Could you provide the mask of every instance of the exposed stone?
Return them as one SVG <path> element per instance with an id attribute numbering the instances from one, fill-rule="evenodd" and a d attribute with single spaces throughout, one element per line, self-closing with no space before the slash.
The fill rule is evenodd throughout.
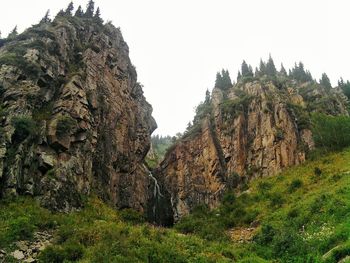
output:
<path id="1" fill-rule="evenodd" d="M 307 124 L 299 125 L 299 113 L 295 109 L 299 109 L 308 116 L 307 105 L 317 105 L 317 101 L 328 97 L 333 102 L 320 109 L 328 113 L 349 115 L 346 108 L 347 102 L 339 92 L 334 90 L 327 91 L 321 86 L 316 87 L 307 83 L 300 86 L 292 82 L 288 83 L 289 87 L 280 89 L 270 81 L 255 81 L 237 84 L 231 89 L 225 92 L 215 87 L 212 93 L 211 105 L 212 110 L 201 121 L 169 150 L 157 171 L 158 175 L 170 195 L 175 219 L 187 214 L 196 206 L 200 204 L 206 204 L 210 207 L 215 207 L 219 202 L 224 191 L 229 188 L 234 188 L 256 177 L 273 175 L 288 167 L 300 164 L 305 161 L 306 152 L 314 148 L 314 144 L 311 131 Z M 240 175 L 232 183 L 235 174 Z"/>
<path id="2" fill-rule="evenodd" d="M 46 48 L 50 45 L 45 45 L 40 49 L 28 49 L 24 58 L 38 71 L 26 72 L 19 66 L 0 65 L 0 82 L 5 91 L 0 96 L 0 100 L 6 113 L 4 120 L 0 120 L 0 124 L 4 134 L 0 139 L 0 195 L 4 196 L 26 193 L 38 196 L 42 204 L 51 209 L 69 212 L 80 207 L 82 203 L 81 196 L 93 192 L 118 207 L 129 207 L 142 211 L 146 209 L 149 196 L 148 189 L 151 180 L 142 167 L 146 155 L 150 146 L 150 135 L 157 126 L 152 116 L 152 108 L 143 95 L 141 86 L 137 81 L 136 71 L 129 58 L 129 49 L 122 36 L 120 30 L 109 24 L 105 25 L 103 31 L 99 26 L 67 17 L 56 17 L 55 22 L 40 29 L 49 32 L 48 36 L 32 32 L 31 41 L 39 40 L 57 47 L 54 53 Z M 15 132 L 11 119 L 19 115 L 26 115 L 33 118 L 38 125 L 34 140 L 30 137 L 16 141 L 14 136 Z M 28 40 L 16 39 L 9 44 L 23 47 Z M 8 44 L 0 47 L 0 56 L 8 54 Z M 11 159 L 6 153 L 11 151 Z M 87 47 L 95 46 L 95 50 Z"/>
<path id="3" fill-rule="evenodd" d="M 24 256 L 23 252 L 19 250 L 15 250 L 12 255 L 15 259 L 20 260 L 24 259 L 25 256 Z"/>
<path id="4" fill-rule="evenodd" d="M 30 257 L 25 260 L 24 261 L 24 262 L 31 263 L 37 262 L 37 260 L 31 257 Z"/>

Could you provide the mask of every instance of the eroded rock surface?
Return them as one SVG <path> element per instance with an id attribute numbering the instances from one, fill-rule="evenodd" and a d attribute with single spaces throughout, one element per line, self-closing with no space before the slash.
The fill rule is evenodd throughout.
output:
<path id="1" fill-rule="evenodd" d="M 12 41 L 0 48 L 0 120 L 1 124 L 0 147 L 0 193 L 2 197 L 20 194 L 27 194 L 39 197 L 43 205 L 55 210 L 69 211 L 81 206 L 81 195 L 95 194 L 110 202 L 119 208 L 130 207 L 142 211 L 147 207 L 148 190 L 150 179 L 142 164 L 150 146 L 150 135 L 157 125 L 151 115 L 152 107 L 144 98 L 141 86 L 137 81 L 137 74 L 129 58 L 129 49 L 123 38 L 119 29 L 108 23 L 104 25 L 83 18 L 59 16 L 51 23 L 42 23 L 27 30 Z"/>
<path id="2" fill-rule="evenodd" d="M 243 185 L 249 180 L 256 177 L 273 175 L 288 167 L 300 164 L 305 161 L 306 153 L 314 147 L 310 125 L 310 112 L 322 112 L 335 115 L 340 114 L 348 115 L 347 106 L 347 101 L 344 95 L 336 89 L 328 90 L 316 83 L 298 83 L 288 80 L 282 85 L 277 85 L 272 80 L 257 80 L 240 82 L 230 89 L 226 90 L 216 88 L 212 91 L 211 100 L 207 105 L 202 105 L 202 117 L 189 131 L 169 151 L 158 169 L 158 177 L 164 181 L 165 187 L 170 193 L 175 220 L 188 213 L 196 206 L 200 204 L 206 204 L 210 207 L 216 207 L 224 191 L 230 188 L 236 189 Z"/>

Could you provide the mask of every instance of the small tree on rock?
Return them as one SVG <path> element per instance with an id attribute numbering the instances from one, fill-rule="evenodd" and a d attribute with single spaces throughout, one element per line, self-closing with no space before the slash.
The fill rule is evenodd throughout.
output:
<path id="1" fill-rule="evenodd" d="M 269 57 L 268 61 L 266 65 L 266 74 L 270 76 L 275 76 L 276 74 L 276 70 L 273 59 L 272 58 L 270 54 Z"/>
<path id="2" fill-rule="evenodd" d="M 78 17 L 83 17 L 84 14 L 81 6 L 79 4 L 77 11 L 76 9 L 75 16 Z"/>
<path id="3" fill-rule="evenodd" d="M 90 0 L 87 6 L 86 12 L 85 12 L 84 16 L 88 18 L 93 18 L 94 14 L 94 8 L 95 4 L 93 0 Z"/>
<path id="4" fill-rule="evenodd" d="M 67 15 L 71 16 L 72 14 L 73 9 L 74 11 L 74 6 L 73 2 L 70 2 L 66 10 L 65 11 L 65 15 Z"/>
<path id="5" fill-rule="evenodd" d="M 98 7 L 94 16 L 94 20 L 98 23 L 103 24 L 103 19 L 101 18 L 100 9 L 99 7 Z"/>
<path id="6" fill-rule="evenodd" d="M 282 63 L 281 64 L 280 74 L 284 76 L 287 76 L 287 73 Z"/>
<path id="7" fill-rule="evenodd" d="M 320 84 L 326 88 L 328 90 L 330 90 L 332 87 L 329 79 L 326 73 L 324 73 L 323 72 L 322 77 L 320 80 Z"/>
<path id="8" fill-rule="evenodd" d="M 46 10 L 48 11 L 46 12 L 44 17 L 40 20 L 40 24 L 43 23 L 50 23 L 51 22 L 50 15 L 50 10 Z"/>
<path id="9" fill-rule="evenodd" d="M 248 66 L 248 65 L 245 61 L 244 59 L 241 66 L 241 69 L 242 77 L 253 77 L 253 71 L 251 66 Z"/>
<path id="10" fill-rule="evenodd" d="M 13 39 L 18 35 L 17 26 L 17 24 L 14 28 L 9 34 L 7 38 L 11 40 L 12 39 Z"/>

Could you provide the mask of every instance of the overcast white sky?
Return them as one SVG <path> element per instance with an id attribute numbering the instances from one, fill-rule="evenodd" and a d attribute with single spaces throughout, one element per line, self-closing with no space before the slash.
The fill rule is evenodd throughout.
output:
<path id="1" fill-rule="evenodd" d="M 183 132 L 188 122 L 192 120 L 195 106 L 203 99 L 207 88 L 211 90 L 214 84 L 216 72 L 224 68 L 230 71 L 232 80 L 236 78 L 237 72 L 243 59 L 254 67 L 258 65 L 260 58 L 267 59 L 270 52 L 278 68 L 282 61 L 287 69 L 292 67 L 295 62 L 301 60 L 317 80 L 324 71 L 335 85 L 340 76 L 350 80 L 350 14 L 350 0 L 185 0 L 96 0 L 96 5 L 100 6 L 103 19 L 112 20 L 115 25 L 121 27 L 124 37 L 130 48 L 130 56 L 137 69 L 139 80 L 143 85 L 146 98 L 153 105 L 154 115 L 159 127 L 154 134 L 173 135 L 178 132 Z M 17 24 L 20 32 L 40 20 L 49 8 L 54 15 L 71 1 L 37 0 L 2 0 L 0 12 L 0 29 L 4 37 Z M 75 0 L 75 9 L 80 4 L 85 8 L 88 1 Z"/>

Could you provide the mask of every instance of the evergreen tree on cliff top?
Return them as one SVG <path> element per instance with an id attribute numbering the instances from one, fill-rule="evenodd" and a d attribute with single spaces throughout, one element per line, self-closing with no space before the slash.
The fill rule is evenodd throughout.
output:
<path id="1" fill-rule="evenodd" d="M 241 66 L 241 71 L 242 77 L 253 77 L 253 71 L 251 66 L 248 66 L 248 65 L 244 59 Z"/>
<path id="2" fill-rule="evenodd" d="M 84 13 L 81 6 L 79 4 L 77 11 L 76 9 L 75 16 L 78 17 L 83 17 Z"/>
<path id="3" fill-rule="evenodd" d="M 72 10 L 73 12 L 74 8 L 73 2 L 70 2 L 66 10 L 65 9 L 65 14 L 71 16 L 72 14 Z"/>
<path id="4" fill-rule="evenodd" d="M 273 59 L 272 58 L 270 54 L 269 57 L 268 61 L 266 65 L 266 74 L 269 76 L 275 76 L 277 71 L 276 70 Z"/>
<path id="5" fill-rule="evenodd" d="M 215 87 L 219 88 L 223 90 L 226 90 L 232 87 L 232 83 L 228 70 L 224 70 L 224 68 L 221 73 L 219 71 L 216 76 Z"/>
<path id="6" fill-rule="evenodd" d="M 50 15 L 50 10 L 46 10 L 48 11 L 46 12 L 44 17 L 43 17 L 39 23 L 41 24 L 42 23 L 50 23 L 51 22 Z"/>
<path id="7" fill-rule="evenodd" d="M 323 86 L 328 90 L 330 90 L 332 87 L 329 79 L 326 73 L 323 73 L 321 78 L 320 80 L 320 84 Z"/>
<path id="8" fill-rule="evenodd" d="M 100 8 L 98 7 L 94 16 L 94 19 L 97 23 L 102 24 L 103 24 L 103 20 L 102 17 L 101 19 Z"/>
<path id="9" fill-rule="evenodd" d="M 88 18 L 93 18 L 94 14 L 94 10 L 95 4 L 93 0 L 90 0 L 88 4 L 87 3 L 87 8 L 85 13 L 84 16 Z"/>
<path id="10" fill-rule="evenodd" d="M 287 76 L 287 73 L 282 63 L 281 64 L 280 74 L 284 76 Z"/>
<path id="11" fill-rule="evenodd" d="M 14 28 L 9 34 L 7 38 L 7 39 L 11 39 L 10 40 L 15 38 L 18 34 L 17 28 L 17 24 Z"/>

